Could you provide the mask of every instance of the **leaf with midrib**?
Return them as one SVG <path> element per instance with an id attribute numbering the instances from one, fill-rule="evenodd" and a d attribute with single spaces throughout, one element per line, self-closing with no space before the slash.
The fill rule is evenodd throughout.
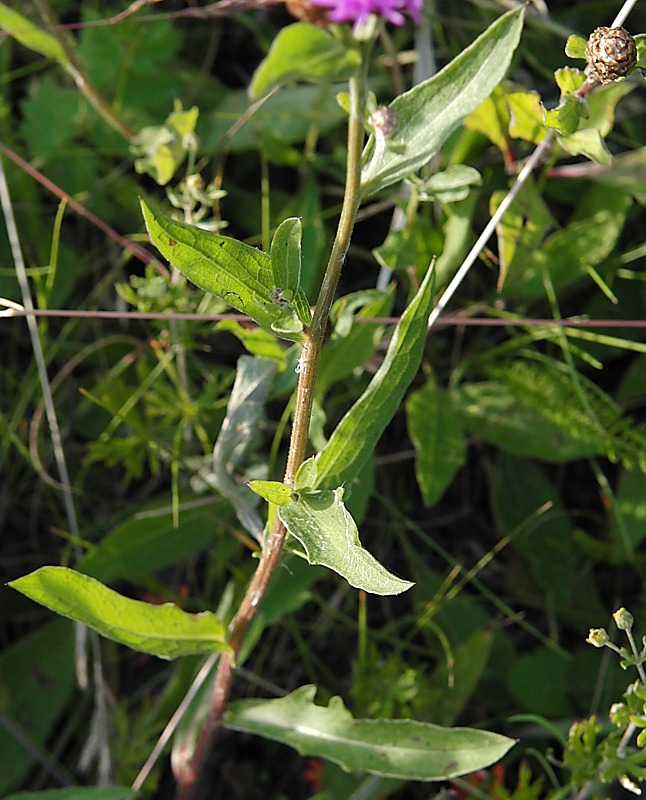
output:
<path id="1" fill-rule="evenodd" d="M 303 325 L 291 309 L 271 300 L 270 295 L 275 286 L 273 279 L 270 255 L 233 238 L 219 235 L 199 228 L 174 221 L 158 211 L 152 209 L 142 199 L 141 204 L 146 226 L 152 242 L 162 254 L 193 283 L 204 290 L 220 297 L 231 306 L 248 315 L 266 330 L 276 332 L 284 338 L 301 341 Z"/>
<path id="2" fill-rule="evenodd" d="M 209 611 L 191 614 L 170 603 L 155 605 L 126 598 L 90 576 L 65 567 L 46 566 L 7 584 L 35 601 L 63 616 L 85 624 L 104 636 L 139 651 L 150 653 L 164 659 L 176 658 L 185 655 L 228 651 L 225 626 Z"/>
<path id="3" fill-rule="evenodd" d="M 0 3 L 0 27 L 26 47 L 59 62 L 64 66 L 70 64 L 69 59 L 63 47 L 54 35 L 37 27 L 31 21 L 14 10 L 10 9 L 5 3 Z"/>
<path id="4" fill-rule="evenodd" d="M 433 299 L 432 287 L 433 273 L 432 267 L 427 273 L 417 293 L 402 316 L 393 334 L 383 361 L 364 392 L 339 423 L 325 447 L 316 458 L 317 475 L 316 488 L 334 489 L 344 484 L 348 485 L 361 469 L 371 455 L 377 442 L 397 410 L 407 388 L 418 370 L 424 348 L 428 319 Z"/>
<path id="5" fill-rule="evenodd" d="M 368 144 L 365 155 L 369 157 L 363 171 L 362 182 L 365 193 L 372 194 L 411 175 L 427 163 L 439 150 L 448 137 L 462 121 L 484 101 L 504 77 L 520 38 L 523 24 L 524 7 L 520 7 L 501 16 L 478 38 L 437 74 L 398 97 L 391 103 L 390 108 L 397 116 L 398 124 L 392 138 L 393 143 L 402 146 L 377 148 L 372 138 Z"/>
<path id="6" fill-rule="evenodd" d="M 373 719 L 354 719 L 339 697 L 333 697 L 327 707 L 314 705 L 315 685 L 302 686 L 286 697 L 273 700 L 243 700 L 232 703 L 224 717 L 224 727 L 260 735 L 291 746 L 303 755 L 322 757 L 338 764 L 346 771 L 365 771 L 388 777 L 425 781 L 443 780 L 472 772 L 490 765 L 502 758 L 515 743 L 513 739 L 495 733 L 469 728 L 448 728 L 411 720 Z"/>

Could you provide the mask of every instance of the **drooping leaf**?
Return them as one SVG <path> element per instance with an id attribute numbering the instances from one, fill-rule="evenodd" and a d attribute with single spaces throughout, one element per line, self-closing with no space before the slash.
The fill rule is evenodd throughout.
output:
<path id="1" fill-rule="evenodd" d="M 482 35 L 436 75 L 396 98 L 389 106 L 398 118 L 397 128 L 392 137 L 392 143 L 402 147 L 378 147 L 373 137 L 368 143 L 364 157 L 365 164 L 362 176 L 362 184 L 365 194 L 371 194 L 411 175 L 429 161 L 460 122 L 478 107 L 503 78 L 510 63 L 522 30 L 524 9 L 520 7 L 507 13 L 494 22 Z"/>
<path id="2" fill-rule="evenodd" d="M 273 88 L 288 82 L 303 81 L 315 83 L 325 82 L 333 83 L 347 79 L 356 69 L 359 63 L 359 51 L 346 47 L 325 29 L 304 23 L 295 23 L 282 29 L 274 40 L 267 56 L 258 67 L 252 79 L 248 93 L 253 100 L 266 94 Z"/>
<path id="3" fill-rule="evenodd" d="M 300 542 L 310 563 L 325 566 L 341 575 L 352 586 L 374 594 L 383 595 L 399 594 L 412 586 L 411 582 L 400 579 L 388 571 L 367 551 L 361 546 L 355 522 L 343 503 L 343 489 L 295 493 L 287 503 L 278 507 L 278 514 L 290 535 Z"/>
<path id="4" fill-rule="evenodd" d="M 227 651 L 229 647 L 226 641 L 226 628 L 210 611 L 191 615 L 173 604 L 155 605 L 127 598 L 87 575 L 65 567 L 50 566 L 41 568 L 25 576 L 12 581 L 8 585 L 35 601 L 64 616 L 87 625 L 104 636 L 139 651 L 150 653 L 164 659 L 176 658 L 183 655 Z"/>
<path id="5" fill-rule="evenodd" d="M 274 288 L 270 257 L 265 253 L 230 237 L 221 236 L 196 227 L 177 222 L 150 208 L 142 200 L 142 208 L 147 228 L 152 241 L 161 253 L 190 280 L 202 289 L 218 296 L 243 313 L 247 314 L 266 330 L 277 332 L 286 339 L 301 340 L 303 324 L 292 310 L 279 302 L 271 293 Z"/>
<path id="6" fill-rule="evenodd" d="M 423 387 L 410 395 L 406 405 L 408 431 L 416 451 L 416 476 L 426 506 L 430 507 L 439 500 L 452 481 L 457 471 L 465 461 L 466 444 L 459 416 L 456 412 L 451 397 L 444 392 L 432 381 L 428 381 Z"/>
<path id="7" fill-rule="evenodd" d="M 303 686 L 286 697 L 275 700 L 243 700 L 232 703 L 223 718 L 226 727 L 260 735 L 289 745 L 303 755 L 317 756 L 333 761 L 349 771 L 367 771 L 378 775 L 425 781 L 436 781 L 468 773 L 489 765 L 500 759 L 515 744 L 514 740 L 495 733 L 466 728 L 447 728 L 410 720 L 370 719 L 354 719 L 339 697 L 333 697 L 327 707 L 314 705 L 316 686 Z"/>
<path id="8" fill-rule="evenodd" d="M 337 425 L 326 446 L 316 457 L 317 475 L 317 488 L 335 488 L 352 480 L 370 456 L 377 442 L 394 415 L 408 386 L 417 372 L 423 352 L 428 318 L 432 303 L 432 269 L 429 269 L 417 293 L 402 316 L 391 338 L 384 360 L 365 391 Z"/>
<path id="9" fill-rule="evenodd" d="M 26 47 L 54 60 L 64 65 L 69 65 L 69 59 L 62 45 L 54 35 L 41 29 L 25 17 L 2 2 L 0 6 L 0 27 Z"/>

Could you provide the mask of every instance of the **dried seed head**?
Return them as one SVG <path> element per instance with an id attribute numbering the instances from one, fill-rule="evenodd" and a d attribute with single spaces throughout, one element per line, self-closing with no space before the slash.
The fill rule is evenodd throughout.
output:
<path id="1" fill-rule="evenodd" d="M 623 27 L 612 28 L 604 27 L 598 27 L 591 33 L 586 46 L 586 58 L 587 62 L 586 73 L 588 77 L 603 84 L 609 83 L 627 74 L 636 65 L 637 55 L 635 40 Z"/>

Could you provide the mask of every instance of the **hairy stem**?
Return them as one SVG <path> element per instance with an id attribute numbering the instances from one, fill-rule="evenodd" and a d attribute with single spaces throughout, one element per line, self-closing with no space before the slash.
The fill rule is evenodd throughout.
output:
<path id="1" fill-rule="evenodd" d="M 321 349 L 344 260 L 348 249 L 360 202 L 360 188 L 361 156 L 364 138 L 363 119 L 365 103 L 365 71 L 350 80 L 350 111 L 348 129 L 348 152 L 344 198 L 336 235 L 319 295 L 311 327 L 307 334 L 299 363 L 299 373 L 289 450 L 284 478 L 286 485 L 293 485 L 297 470 L 305 459 L 314 392 Z M 178 787 L 176 800 L 192 800 L 200 777 L 218 731 L 229 697 L 235 670 L 235 660 L 250 624 L 254 617 L 274 571 L 279 564 L 286 531 L 281 521 L 277 518 L 262 550 L 258 565 L 231 625 L 229 641 L 232 651 L 221 656 L 212 692 L 210 709 L 191 758 L 176 776 Z"/>

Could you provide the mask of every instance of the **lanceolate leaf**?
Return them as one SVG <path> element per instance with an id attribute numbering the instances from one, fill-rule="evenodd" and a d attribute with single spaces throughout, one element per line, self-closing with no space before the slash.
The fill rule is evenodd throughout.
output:
<path id="1" fill-rule="evenodd" d="M 512 739 L 495 733 L 467 728 L 447 728 L 410 720 L 372 719 L 354 719 L 339 697 L 333 697 L 327 707 L 314 705 L 316 686 L 303 686 L 286 697 L 274 700 L 245 700 L 234 702 L 224 716 L 225 727 L 260 735 L 289 745 L 303 755 L 322 757 L 338 764 L 347 771 L 367 771 L 378 775 L 412 780 L 433 781 L 448 779 L 486 767 L 499 760 L 516 743 Z"/>
<path id="2" fill-rule="evenodd" d="M 39 28 L 28 19 L 10 8 L 4 3 L 0 3 L 0 27 L 19 41 L 22 45 L 47 57 L 54 59 L 64 65 L 69 64 L 69 60 L 60 42 L 50 33 Z"/>
<path id="3" fill-rule="evenodd" d="M 323 565 L 333 570 L 346 579 L 351 586 L 374 594 L 383 595 L 399 594 L 412 586 L 411 582 L 403 580 L 390 573 L 368 552 L 361 545 L 354 520 L 342 502 L 343 489 L 296 493 L 289 502 L 279 507 L 278 514 L 290 535 L 297 539 L 305 550 L 309 563 Z"/>
<path id="4" fill-rule="evenodd" d="M 392 137 L 392 146 L 378 147 L 374 139 L 370 140 L 365 154 L 367 162 L 362 177 L 364 192 L 371 194 L 407 177 L 422 167 L 439 149 L 458 124 L 484 101 L 505 75 L 521 35 L 524 9 L 520 7 L 500 17 L 472 44 L 436 75 L 396 98 L 390 106 L 398 117 L 398 126 Z"/>
<path id="5" fill-rule="evenodd" d="M 303 324 L 307 326 L 311 324 L 312 317 L 307 299 L 300 287 L 300 281 L 302 258 L 302 223 L 300 218 L 288 218 L 279 225 L 272 240 L 270 251 L 274 287 L 271 294 L 278 302 L 287 304 L 292 307 Z"/>
<path id="6" fill-rule="evenodd" d="M 102 635 L 134 649 L 168 659 L 190 654 L 228 651 L 226 628 L 210 611 L 197 614 L 187 613 L 173 604 L 154 605 L 124 597 L 88 575 L 63 567 L 50 566 L 41 568 L 8 584 L 31 599 L 64 616 L 85 624 Z"/>
<path id="7" fill-rule="evenodd" d="M 326 447 L 317 455 L 317 488 L 334 488 L 351 481 L 365 464 L 386 427 L 394 415 L 408 386 L 417 372 L 424 348 L 427 320 L 432 304 L 432 269 L 429 269 L 416 295 L 404 313 L 393 334 L 381 366 L 360 398 L 342 419 L 332 434 Z"/>
<path id="8" fill-rule="evenodd" d="M 301 340 L 303 325 L 293 310 L 271 293 L 275 288 L 269 255 L 235 239 L 215 234 L 196 227 L 179 223 L 150 208 L 142 200 L 142 209 L 147 228 L 152 241 L 161 253 L 191 281 L 201 288 L 218 296 L 243 313 L 247 314 L 266 330 L 277 332 L 286 339 Z"/>

